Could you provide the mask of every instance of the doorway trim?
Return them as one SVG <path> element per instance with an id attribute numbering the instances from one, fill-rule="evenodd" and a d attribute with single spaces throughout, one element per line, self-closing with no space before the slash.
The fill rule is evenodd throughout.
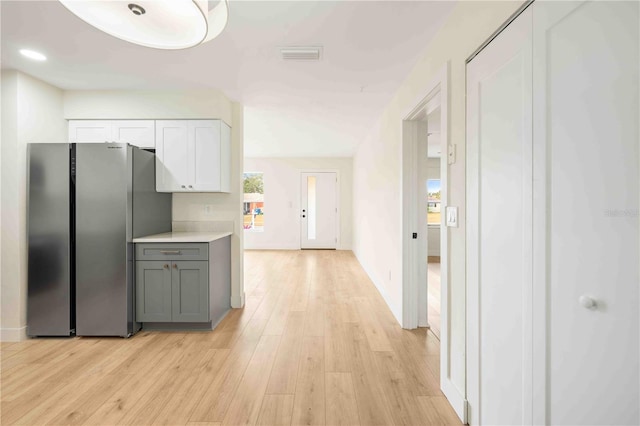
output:
<path id="1" fill-rule="evenodd" d="M 402 269 L 403 273 L 402 286 L 403 292 L 402 327 L 406 329 L 418 328 L 419 321 L 419 272 L 418 245 L 411 235 L 417 231 L 419 216 L 417 195 L 418 167 L 418 123 L 416 119 L 428 107 L 429 103 L 439 97 L 441 116 L 441 211 L 445 212 L 449 202 L 448 182 L 449 178 L 448 152 L 449 148 L 449 80 L 450 66 L 448 61 L 428 83 L 424 91 L 415 100 L 403 115 L 402 130 Z M 441 288 L 440 385 L 441 389 L 462 421 L 466 423 L 466 396 L 454 384 L 451 378 L 450 360 L 452 359 L 450 320 L 449 255 L 449 233 L 446 224 L 446 214 L 442 214 L 440 233 L 441 237 Z"/>
<path id="2" fill-rule="evenodd" d="M 341 246 L 342 242 L 341 237 L 341 214 L 342 214 L 340 201 L 341 199 L 341 184 L 340 169 L 302 168 L 304 169 L 298 169 L 298 181 L 301 186 L 301 175 L 304 173 L 336 173 L 336 206 L 337 210 L 336 215 L 336 246 L 335 250 L 342 250 Z M 297 196 L 297 214 L 298 244 L 299 250 L 302 250 L 302 221 L 301 217 L 302 199 L 302 189 L 299 185 Z"/>

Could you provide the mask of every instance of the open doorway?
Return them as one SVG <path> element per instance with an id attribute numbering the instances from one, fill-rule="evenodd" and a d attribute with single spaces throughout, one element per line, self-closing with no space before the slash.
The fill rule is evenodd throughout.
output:
<path id="1" fill-rule="evenodd" d="M 442 246 L 441 230 L 443 213 L 442 195 L 442 183 L 444 179 L 442 175 L 441 159 L 442 149 L 440 136 L 441 120 L 441 111 L 439 103 L 426 117 L 427 125 L 427 154 L 421 165 L 421 184 L 426 190 L 425 196 L 427 203 L 426 211 L 422 218 L 427 222 L 427 278 L 426 282 L 427 290 L 427 323 L 434 335 L 439 339 L 441 334 L 441 258 Z"/>
<path id="2" fill-rule="evenodd" d="M 452 358 L 450 305 L 448 242 L 449 235 L 445 220 L 448 201 L 448 188 L 449 164 L 455 162 L 455 153 L 449 145 L 448 101 L 449 97 L 448 86 L 449 70 L 447 64 L 437 73 L 403 115 L 402 128 L 402 172 L 403 202 L 402 206 L 403 294 L 402 327 L 408 329 L 429 326 L 440 339 L 440 388 L 461 419 L 465 419 L 466 402 L 464 396 L 453 383 L 449 366 Z M 439 220 L 441 226 L 429 226 L 428 220 L 429 198 L 429 163 L 441 165 L 434 176 L 439 177 L 439 190 L 430 191 L 439 194 L 439 203 L 432 202 L 433 215 L 433 220 Z M 439 249 L 439 263 L 428 264 L 429 247 Z M 438 323 L 428 317 L 430 312 L 437 315 Z M 433 272 L 429 277 L 428 268 L 431 264 Z M 433 237 L 431 242 L 428 237 L 430 228 Z M 429 307 L 429 299 L 436 304 Z M 429 298 L 429 289 L 433 292 Z M 428 149 L 431 143 L 433 150 Z"/>

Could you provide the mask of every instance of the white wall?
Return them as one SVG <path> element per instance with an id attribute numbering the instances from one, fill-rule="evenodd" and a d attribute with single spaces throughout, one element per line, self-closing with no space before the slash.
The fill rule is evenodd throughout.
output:
<path id="1" fill-rule="evenodd" d="M 354 217 L 359 218 L 354 223 L 354 251 L 359 260 L 378 288 L 400 323 L 402 316 L 402 147 L 401 124 L 405 114 L 420 101 L 419 96 L 424 96 L 426 88 L 444 66 L 449 62 L 449 132 L 450 142 L 457 145 L 457 162 L 450 166 L 449 190 L 450 204 L 459 207 L 460 227 L 450 229 L 450 246 L 451 344 L 452 357 L 450 364 L 452 381 L 463 396 L 465 392 L 465 157 L 465 60 L 486 39 L 520 6 L 521 2 L 459 2 L 441 29 L 426 48 L 425 52 L 383 113 L 376 128 L 368 135 L 363 135 L 363 140 L 354 158 Z"/>
<path id="2" fill-rule="evenodd" d="M 1 198 L 2 222 L 1 260 L 2 264 L 0 335 L 1 341 L 14 341 L 26 338 L 27 245 L 26 226 L 26 214 L 27 192 L 26 184 L 27 144 L 31 142 L 63 142 L 67 140 L 67 129 L 63 114 L 63 95 L 62 91 L 48 84 L 22 73 L 14 71 L 2 71 L 2 141 L 1 145 L 2 157 L 2 194 Z"/>
<path id="3" fill-rule="evenodd" d="M 231 193 L 173 194 L 173 221 L 206 222 L 233 222 L 232 251 L 232 308 L 244 306 L 243 268 L 242 187 L 243 137 L 243 106 L 233 102 L 220 92 L 215 90 L 171 90 L 117 91 L 64 91 L 64 118 L 69 119 L 203 119 L 212 118 L 221 119 L 232 127 L 232 142 Z M 205 205 L 211 206 L 211 212 L 205 215 Z"/>
<path id="4" fill-rule="evenodd" d="M 264 232 L 257 232 L 245 231 L 244 249 L 284 249 L 295 250 L 300 249 L 300 200 L 301 196 L 300 181 L 300 171 L 335 170 L 339 172 L 339 220 L 340 224 L 339 231 L 338 249 L 347 250 L 352 249 L 352 223 L 354 219 L 352 212 L 352 193 L 353 189 L 352 174 L 353 158 L 244 158 L 244 172 L 264 172 L 265 210 L 265 227 Z"/>

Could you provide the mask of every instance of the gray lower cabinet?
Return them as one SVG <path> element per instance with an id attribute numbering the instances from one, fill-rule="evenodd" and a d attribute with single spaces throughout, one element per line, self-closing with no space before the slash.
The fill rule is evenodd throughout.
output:
<path id="1" fill-rule="evenodd" d="M 187 327 L 193 326 L 198 329 L 200 323 L 205 328 L 213 326 L 230 310 L 230 237 L 225 238 L 209 243 L 171 244 L 151 243 L 136 244 L 136 321 L 145 323 L 144 327 L 149 328 L 156 324 L 163 328 L 170 328 L 171 323 L 181 323 Z"/>

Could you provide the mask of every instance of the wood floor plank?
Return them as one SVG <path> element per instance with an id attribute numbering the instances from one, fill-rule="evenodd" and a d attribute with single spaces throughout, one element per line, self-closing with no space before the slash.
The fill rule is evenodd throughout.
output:
<path id="1" fill-rule="evenodd" d="M 190 417 L 196 405 L 200 400 L 197 395 L 204 395 L 216 376 L 220 373 L 223 365 L 230 353 L 229 349 L 207 349 L 204 358 L 198 366 L 192 372 L 181 389 L 176 390 L 171 398 L 160 411 L 153 422 L 156 425 L 179 425 L 188 423 Z"/>
<path id="2" fill-rule="evenodd" d="M 263 426 L 287 426 L 291 425 L 294 400 L 294 395 L 289 394 L 267 395 L 264 396 L 257 424 Z"/>
<path id="3" fill-rule="evenodd" d="M 358 410 L 351 373 L 326 373 L 326 422 L 328 425 L 345 426 L 353 426 L 360 425 Z"/>
<path id="4" fill-rule="evenodd" d="M 256 318 L 249 323 L 242 336 L 237 341 L 222 368 L 209 387 L 202 396 L 197 396 L 200 400 L 189 420 L 199 422 L 222 422 L 231 401 L 258 344 L 268 318 Z"/>
<path id="5" fill-rule="evenodd" d="M 223 425 L 252 425 L 256 423 L 260 410 L 262 402 L 268 382 L 270 372 L 274 362 L 280 341 L 280 336 L 272 336 L 268 335 L 262 337 L 247 368 L 230 404 L 223 421 Z"/>
<path id="6" fill-rule="evenodd" d="M 290 313 L 284 335 L 282 337 L 270 376 L 266 392 L 268 394 L 294 394 L 296 386 L 300 356 L 302 347 L 302 339 L 304 323 L 304 312 L 291 311 Z"/>
<path id="7" fill-rule="evenodd" d="M 373 308 L 375 305 L 366 297 L 355 298 L 357 306 L 359 317 L 369 344 L 372 351 L 383 351 L 387 352 L 393 350 L 386 334 L 378 319 L 379 315 L 379 311 Z"/>
<path id="8" fill-rule="evenodd" d="M 393 423 L 390 407 L 385 395 L 383 383 L 376 365 L 373 352 L 371 351 L 365 334 L 359 324 L 349 324 L 349 343 L 350 359 L 353 382 L 358 406 L 360 422 L 364 425 L 388 425 Z"/>
<path id="9" fill-rule="evenodd" d="M 322 337 L 313 336 L 303 337 L 302 349 L 292 417 L 292 425 L 325 425 L 325 392 L 324 381 L 325 377 L 324 366 L 324 343 Z"/>

